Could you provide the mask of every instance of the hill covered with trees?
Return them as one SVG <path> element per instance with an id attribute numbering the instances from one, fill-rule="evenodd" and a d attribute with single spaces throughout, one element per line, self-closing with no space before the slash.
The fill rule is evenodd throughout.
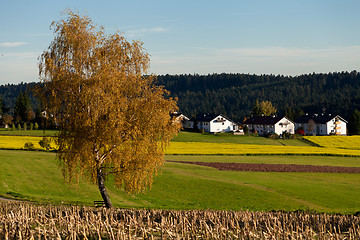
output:
<path id="1" fill-rule="evenodd" d="M 351 72 L 337 72 L 325 74 L 311 74 L 296 76 L 295 77 L 278 75 L 223 74 L 198 75 L 166 75 L 158 76 L 158 82 L 171 92 L 171 96 L 178 97 L 180 110 L 186 115 L 191 117 L 201 113 L 221 113 L 237 121 L 242 121 L 245 117 L 250 115 L 253 107 L 257 101 L 270 101 L 277 110 L 278 115 L 299 111 L 300 109 L 306 113 L 326 113 L 339 114 L 348 120 L 352 113 L 356 109 L 360 109 L 360 73 L 353 71 Z"/>
<path id="2" fill-rule="evenodd" d="M 360 110 L 360 73 L 355 71 L 350 72 L 337 72 L 325 74 L 310 74 L 297 76 L 267 75 L 234 74 L 184 75 L 162 75 L 158 76 L 157 83 L 165 86 L 166 89 L 170 91 L 170 95 L 179 99 L 178 104 L 181 112 L 190 117 L 204 113 L 221 113 L 236 121 L 242 122 L 244 118 L 250 115 L 253 108 L 257 101 L 270 101 L 277 110 L 278 115 L 293 113 L 301 110 L 305 113 L 327 113 L 338 114 L 348 120 L 351 116 L 355 109 Z M 13 112 L 17 96 L 22 92 L 27 92 L 34 109 L 39 105 L 28 89 L 35 87 L 36 83 L 22 83 L 17 85 L 11 84 L 0 86 L 0 96 L 3 100 L 5 107 L 10 108 L 10 112 Z"/>
<path id="3" fill-rule="evenodd" d="M 31 103 L 31 104 L 34 108 L 38 108 L 39 107 L 39 103 L 37 99 L 34 95 L 32 91 L 38 83 L 23 83 L 23 82 L 19 84 L 12 84 L 0 85 L 0 100 L 1 98 L 3 103 L 5 111 L 8 112 L 13 113 L 18 96 L 23 93 L 24 94 L 28 97 Z"/>

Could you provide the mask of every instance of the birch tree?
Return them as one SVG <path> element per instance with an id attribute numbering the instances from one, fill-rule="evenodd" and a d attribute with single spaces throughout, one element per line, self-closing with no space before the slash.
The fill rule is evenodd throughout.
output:
<path id="1" fill-rule="evenodd" d="M 155 85 L 155 76 L 148 74 L 149 64 L 149 56 L 142 46 L 140 41 L 128 42 L 121 33 L 106 34 L 103 28 L 96 27 L 89 17 L 70 11 L 65 11 L 65 19 L 50 24 L 55 36 L 48 49 L 43 52 L 39 59 L 39 74 L 43 87 L 38 91 L 47 112 L 53 116 L 60 130 L 57 139 L 58 150 L 57 155 L 64 177 L 69 181 L 79 180 L 79 176 L 85 176 L 98 184 L 101 195 L 107 207 L 111 208 L 112 204 L 105 187 L 105 181 L 109 175 L 113 175 L 115 186 L 127 192 L 132 193 L 143 191 L 150 186 L 154 177 L 163 163 L 164 149 L 171 139 L 179 129 L 179 124 L 171 118 L 171 113 L 177 110 L 176 100 L 168 97 L 168 92 L 160 86 Z"/>

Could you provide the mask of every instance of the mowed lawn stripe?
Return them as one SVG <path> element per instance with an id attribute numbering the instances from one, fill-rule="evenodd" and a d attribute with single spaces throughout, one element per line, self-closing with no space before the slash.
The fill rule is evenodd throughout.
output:
<path id="1" fill-rule="evenodd" d="M 360 156 L 360 150 L 348 149 L 342 149 L 325 147 L 299 146 L 284 146 L 262 145 L 241 144 L 225 143 L 192 142 L 171 142 L 169 147 L 166 149 L 165 153 L 174 155 L 178 154 L 183 155 L 315 155 L 350 156 Z"/>
<path id="2" fill-rule="evenodd" d="M 220 199 L 230 197 L 228 204 L 233 208 L 237 209 L 236 204 L 249 207 L 243 209 L 253 209 L 252 206 L 258 206 L 257 210 L 266 211 L 271 210 L 280 210 L 291 211 L 299 209 L 312 211 L 349 213 L 358 211 L 360 207 L 360 185 L 346 184 L 340 180 L 346 178 L 359 182 L 360 178 L 360 174 L 339 174 L 317 173 L 276 173 L 220 171 L 206 167 L 198 166 L 183 166 L 177 165 L 171 169 L 178 174 L 182 174 L 184 178 L 191 175 L 194 179 L 192 185 L 187 189 L 190 193 L 194 192 L 194 189 L 207 192 L 204 196 L 206 202 L 210 202 L 216 198 Z M 208 189 L 204 189 L 202 184 L 196 180 L 204 178 L 215 182 L 209 182 Z M 238 191 L 233 190 L 229 190 L 230 183 L 241 186 Z M 217 189 L 216 193 L 213 189 L 218 187 L 219 182 L 225 183 L 225 189 Z M 207 194 L 213 194 L 213 199 L 207 200 Z M 178 163 L 166 163 L 169 164 L 180 164 Z"/>
<path id="3" fill-rule="evenodd" d="M 211 162 L 234 163 L 251 163 L 274 164 L 292 164 L 307 165 L 330 166 L 356 167 L 360 167 L 360 157 L 350 157 L 328 156 L 307 156 L 297 155 L 293 156 L 275 155 L 263 155 L 261 156 L 255 155 L 197 155 L 166 155 L 164 160 L 175 161 L 180 161 L 203 162 Z"/>
<path id="4" fill-rule="evenodd" d="M 294 203 L 298 206 L 297 209 L 320 209 L 323 211 L 330 211 L 331 209 L 324 208 L 324 207 L 315 203 L 296 197 L 296 195 L 292 195 L 286 194 L 282 191 L 278 191 L 277 189 L 272 186 L 267 186 L 256 183 L 250 183 L 250 181 L 243 179 L 239 179 L 234 177 L 224 178 L 224 175 L 229 176 L 226 174 L 222 175 L 222 177 L 218 176 L 215 169 L 215 171 L 209 167 L 208 171 L 214 171 L 209 174 L 203 175 L 200 170 L 195 173 L 187 171 L 181 171 L 179 167 L 170 169 L 175 173 L 185 176 L 191 176 L 195 178 L 199 178 L 229 184 L 233 184 L 239 186 L 243 188 L 251 188 L 254 190 L 262 192 L 263 198 L 255 200 L 256 199 L 251 199 L 249 195 L 245 196 L 241 196 L 247 201 L 256 202 L 261 201 L 265 201 L 270 202 L 266 195 L 270 194 L 271 195 L 277 195 L 276 197 L 285 203 L 291 205 Z M 200 167 L 207 168 L 206 166 L 202 166 Z M 278 210 L 284 210 L 279 208 Z M 236 173 L 233 175 L 236 176 Z"/>

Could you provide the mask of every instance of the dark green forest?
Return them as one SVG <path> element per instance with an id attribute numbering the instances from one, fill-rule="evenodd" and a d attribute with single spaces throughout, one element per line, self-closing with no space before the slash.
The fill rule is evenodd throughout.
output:
<path id="1" fill-rule="evenodd" d="M 354 71 L 350 72 L 337 72 L 325 74 L 309 74 L 297 76 L 268 75 L 233 74 L 185 75 L 160 75 L 157 80 L 157 84 L 164 85 L 172 97 L 177 97 L 180 111 L 189 117 L 204 113 L 220 113 L 236 121 L 241 122 L 245 117 L 249 116 L 256 101 L 271 101 L 277 110 L 277 115 L 284 115 L 285 112 L 294 111 L 301 109 L 303 112 L 311 114 L 316 113 L 325 113 L 338 114 L 346 119 L 350 118 L 355 109 L 360 110 L 360 73 Z M 5 107 L 9 108 L 11 114 L 14 108 L 16 99 L 20 92 L 26 92 L 29 96 L 31 102 L 34 109 L 39 106 L 35 97 L 32 96 L 30 89 L 34 87 L 37 83 L 21 83 L 16 85 L 10 84 L 0 86 L 0 96 L 3 100 Z"/>
<path id="2" fill-rule="evenodd" d="M 320 113 L 324 113 L 339 114 L 348 120 L 355 109 L 360 109 L 360 73 L 354 71 L 350 72 L 337 72 L 325 74 L 311 74 L 296 76 L 295 77 L 279 75 L 222 74 L 198 75 L 168 75 L 158 76 L 158 83 L 165 86 L 165 88 L 171 92 L 171 96 L 179 98 L 178 104 L 181 112 L 190 117 L 203 113 L 221 113 L 234 120 L 241 122 L 245 117 L 249 116 L 256 101 L 271 101 L 277 109 L 277 114 L 282 115 L 290 111 L 296 111 L 300 109 L 309 114 Z"/>
<path id="3" fill-rule="evenodd" d="M 32 92 L 32 88 L 33 90 L 37 83 L 23 83 L 23 82 L 19 84 L 12 84 L 0 85 L 0 99 L 2 99 L 4 106 L 5 109 L 6 107 L 6 112 L 13 114 L 13 113 L 15 106 L 16 101 L 18 97 L 21 93 L 26 94 L 30 100 L 31 104 L 31 105 L 34 109 L 34 110 L 39 107 L 39 103 L 37 99 Z"/>

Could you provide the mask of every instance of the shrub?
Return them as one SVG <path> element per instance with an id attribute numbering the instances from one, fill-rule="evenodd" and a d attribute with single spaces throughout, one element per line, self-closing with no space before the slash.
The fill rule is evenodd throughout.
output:
<path id="1" fill-rule="evenodd" d="M 247 134 L 249 133 L 249 130 L 247 126 L 245 125 L 243 128 L 244 133 Z"/>
<path id="2" fill-rule="evenodd" d="M 30 126 L 30 130 L 33 130 L 34 126 L 34 125 L 31 121 Z"/>
<path id="3" fill-rule="evenodd" d="M 17 130 L 21 130 L 22 129 L 20 123 L 18 123 L 17 126 Z"/>
<path id="4" fill-rule="evenodd" d="M 282 134 L 282 138 L 285 139 L 290 139 L 291 133 L 287 132 L 285 132 Z"/>
<path id="5" fill-rule="evenodd" d="M 27 130 L 27 124 L 26 121 L 23 125 L 23 130 Z"/>
<path id="6" fill-rule="evenodd" d="M 51 140 L 49 138 L 43 137 L 43 139 L 39 141 L 39 144 L 40 146 L 48 151 L 51 149 L 52 149 L 50 144 L 51 142 Z"/>
<path id="7" fill-rule="evenodd" d="M 34 127 L 35 130 L 38 130 L 39 128 L 39 126 L 37 122 L 35 122 Z"/>
<path id="8" fill-rule="evenodd" d="M 278 134 L 274 133 L 269 133 L 265 136 L 270 138 L 273 139 L 279 139 L 280 138 Z"/>
<path id="9" fill-rule="evenodd" d="M 26 142 L 24 145 L 24 149 L 29 150 L 33 150 L 34 148 L 34 144 L 31 142 Z"/>

